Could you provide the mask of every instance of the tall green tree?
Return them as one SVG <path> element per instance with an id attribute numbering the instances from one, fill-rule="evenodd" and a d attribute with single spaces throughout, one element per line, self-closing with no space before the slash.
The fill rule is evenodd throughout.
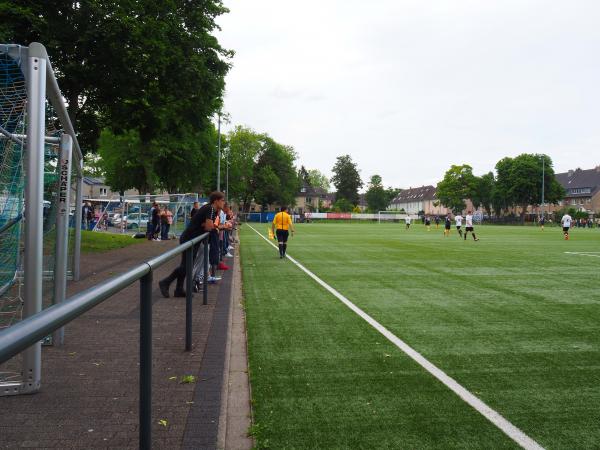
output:
<path id="1" fill-rule="evenodd" d="M 325 191 L 329 191 L 330 187 L 329 181 L 325 174 L 324 174 L 317 169 L 308 169 L 308 179 L 309 183 L 312 187 L 325 189 Z"/>
<path id="2" fill-rule="evenodd" d="M 68 111 L 79 133 L 78 138 L 84 152 L 96 150 L 100 131 L 107 127 L 115 136 L 136 130 L 139 136 L 139 147 L 133 154 L 151 162 L 143 164 L 147 185 L 173 183 L 173 177 L 189 177 L 185 170 L 179 174 L 167 170 L 167 177 L 154 172 L 156 150 L 159 146 L 164 161 L 181 159 L 181 145 L 185 146 L 195 136 L 201 136 L 210 125 L 210 117 L 221 107 L 224 80 L 232 53 L 221 47 L 214 35 L 217 17 L 227 12 L 221 0 L 169 0 L 158 2 L 151 0 L 93 0 L 78 2 L 59 0 L 32 2 L 28 0 L 0 1 L 0 41 L 25 44 L 38 40 L 46 45 L 57 74 L 60 87 L 68 105 Z"/>
<path id="3" fill-rule="evenodd" d="M 303 164 L 298 171 L 298 179 L 300 184 L 302 185 L 306 185 L 311 186 L 309 175 L 309 173 L 304 166 Z"/>
<path id="4" fill-rule="evenodd" d="M 544 181 L 545 203 L 556 203 L 564 197 L 565 191 L 555 177 L 552 160 L 548 155 L 534 154 L 521 154 L 513 158 L 505 157 L 496 164 L 497 178 L 497 195 L 503 199 L 506 206 L 518 206 L 522 207 L 521 219 L 524 223 L 526 209 L 530 205 L 536 206 L 542 203 L 542 177 Z"/>
<path id="5" fill-rule="evenodd" d="M 358 191 L 363 185 L 357 165 L 352 160 L 351 155 L 343 155 L 338 157 L 332 171 L 334 175 L 331 180 L 336 189 L 336 198 L 339 199 L 343 198 L 347 200 L 353 205 L 357 205 L 359 201 L 359 196 Z"/>
<path id="6" fill-rule="evenodd" d="M 475 177 L 473 188 L 471 195 L 471 200 L 475 208 L 477 209 L 481 206 L 484 208 L 488 215 L 492 214 L 493 195 L 495 183 L 495 178 L 493 172 L 490 172 L 480 177 Z"/>
<path id="7" fill-rule="evenodd" d="M 397 188 L 395 188 L 389 187 L 385 189 L 387 205 L 388 205 L 399 195 L 402 190 L 403 189 Z"/>
<path id="8" fill-rule="evenodd" d="M 262 139 L 261 148 L 258 155 L 254 169 L 253 188 L 253 194 L 255 201 L 265 207 L 269 204 L 293 205 L 295 200 L 295 195 L 299 189 L 299 182 L 294 164 L 296 158 L 296 154 L 292 147 L 278 143 L 265 134 Z"/>
<path id="9" fill-rule="evenodd" d="M 147 177 L 148 171 L 146 166 L 147 162 L 141 159 L 137 152 L 140 148 L 140 143 L 139 134 L 134 130 L 116 135 L 108 130 L 105 130 L 101 133 L 99 141 L 100 147 L 99 153 L 100 157 L 100 166 L 105 174 L 105 181 L 113 190 L 121 192 L 132 188 L 136 189 L 141 193 L 151 192 Z"/>
<path id="10" fill-rule="evenodd" d="M 475 177 L 472 172 L 472 167 L 466 164 L 462 165 L 452 165 L 450 169 L 446 172 L 443 180 L 438 183 L 436 193 L 437 197 L 443 205 L 455 212 L 464 210 L 466 206 L 465 199 L 471 198 L 475 183 Z"/>
<path id="11" fill-rule="evenodd" d="M 240 126 L 236 126 L 227 136 L 227 145 L 225 150 L 227 154 L 230 166 L 229 171 L 229 198 L 238 201 L 242 206 L 243 211 L 249 211 L 251 202 L 254 196 L 254 180 L 257 160 L 262 148 L 263 142 L 266 136 L 262 134 L 257 133 L 249 128 Z"/>
<path id="12" fill-rule="evenodd" d="M 386 209 L 389 204 L 388 197 L 384 188 L 382 184 L 382 180 L 381 176 L 377 175 L 373 175 L 370 180 L 367 187 L 366 198 L 368 208 L 370 212 L 377 212 Z"/>

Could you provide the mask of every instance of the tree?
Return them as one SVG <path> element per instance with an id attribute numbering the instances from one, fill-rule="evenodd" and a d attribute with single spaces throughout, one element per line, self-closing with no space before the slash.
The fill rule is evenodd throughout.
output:
<path id="1" fill-rule="evenodd" d="M 263 143 L 265 136 L 255 132 L 249 128 L 240 126 L 236 126 L 227 136 L 227 144 L 225 151 L 227 152 L 230 166 L 229 171 L 229 197 L 241 203 L 243 212 L 249 211 L 254 191 L 253 185 L 255 173 L 255 165 Z"/>
<path id="2" fill-rule="evenodd" d="M 333 205 L 332 210 L 335 212 L 352 212 L 353 208 L 353 205 L 345 198 L 338 198 Z"/>
<path id="3" fill-rule="evenodd" d="M 261 146 L 254 168 L 254 177 L 252 185 L 254 199 L 264 207 L 268 204 L 292 205 L 295 199 L 295 195 L 299 189 L 299 184 L 297 174 L 293 164 L 296 158 L 296 155 L 292 147 L 286 146 L 278 143 L 268 136 L 263 134 Z"/>
<path id="4" fill-rule="evenodd" d="M 332 171 L 334 175 L 331 180 L 337 190 L 337 198 L 339 199 L 343 198 L 353 205 L 358 204 L 359 200 L 358 190 L 363 186 L 357 166 L 352 160 L 349 154 L 338 157 Z"/>
<path id="5" fill-rule="evenodd" d="M 10 2 L 0 2 L 0 41 L 22 43 L 37 41 L 46 43 L 54 67 L 83 151 L 95 151 L 101 130 L 106 128 L 115 135 L 128 135 L 133 129 L 138 133 L 139 147 L 131 154 L 148 161 L 142 165 L 146 179 L 144 183 L 152 188 L 155 183 L 189 184 L 188 174 L 182 171 L 183 180 L 178 180 L 176 171 L 168 170 L 166 180 L 161 173 L 157 179 L 152 162 L 159 145 L 163 161 L 182 159 L 181 142 L 187 149 L 193 137 L 202 137 L 210 125 L 209 118 L 221 107 L 224 78 L 230 67 L 228 60 L 233 53 L 221 47 L 212 33 L 218 28 L 215 18 L 227 12 L 221 0 L 119 1 L 114 0 L 75 2 L 63 0 L 49 0 L 42 2 L 14 0 Z"/>
<path id="6" fill-rule="evenodd" d="M 106 176 L 102 167 L 102 161 L 101 157 L 97 154 L 93 154 L 89 153 L 84 158 L 83 171 L 83 175 L 86 176 L 99 178 Z"/>
<path id="7" fill-rule="evenodd" d="M 466 206 L 464 199 L 470 198 L 474 189 L 475 177 L 472 172 L 472 167 L 465 164 L 463 165 L 452 165 L 450 169 L 445 173 L 444 179 L 437 184 L 437 188 L 436 195 L 443 205 L 456 212 L 464 210 Z"/>
<path id="8" fill-rule="evenodd" d="M 308 181 L 310 185 L 315 188 L 321 188 L 328 192 L 330 188 L 330 184 L 328 179 L 323 173 L 316 169 L 308 169 Z"/>
<path id="9" fill-rule="evenodd" d="M 529 205 L 536 206 L 541 204 L 542 186 L 542 172 L 544 172 L 544 177 L 545 202 L 555 203 L 564 197 L 564 190 L 555 178 L 551 159 L 548 155 L 530 154 L 521 154 L 514 158 L 506 157 L 499 161 L 496 166 L 497 174 L 497 189 L 496 194 L 502 198 L 506 206 L 520 205 L 522 209 L 520 221 L 524 222 L 526 210 Z"/>
<path id="10" fill-rule="evenodd" d="M 386 200 L 388 206 L 398 195 L 399 195 L 402 190 L 403 189 L 390 187 L 385 190 L 386 196 Z"/>
<path id="11" fill-rule="evenodd" d="M 305 167 L 302 165 L 298 172 L 298 176 L 299 182 L 302 185 L 306 185 L 311 186 L 310 181 L 309 174 Z"/>
<path id="12" fill-rule="evenodd" d="M 144 166 L 145 162 L 136 153 L 140 147 L 139 136 L 136 131 L 132 131 L 116 135 L 105 129 L 101 134 L 99 141 L 99 154 L 101 158 L 101 162 L 100 166 L 106 175 L 105 181 L 113 190 L 121 192 L 133 188 L 137 189 L 142 194 L 150 192 L 150 187 L 147 181 L 147 170 Z"/>
<path id="13" fill-rule="evenodd" d="M 381 176 L 377 175 L 373 175 L 369 181 L 366 196 L 367 205 L 370 212 L 377 212 L 386 209 L 389 204 L 388 200 L 388 196 L 382 184 L 382 180 Z"/>
<path id="14" fill-rule="evenodd" d="M 490 172 L 480 177 L 475 177 L 474 184 L 474 188 L 472 192 L 471 200 L 476 210 L 481 206 L 484 208 L 488 215 L 492 214 L 493 195 L 495 182 L 494 174 Z"/>

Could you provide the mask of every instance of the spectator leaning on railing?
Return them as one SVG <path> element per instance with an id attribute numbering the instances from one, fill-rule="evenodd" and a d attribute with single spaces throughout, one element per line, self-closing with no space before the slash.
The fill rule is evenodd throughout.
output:
<path id="1" fill-rule="evenodd" d="M 216 221 L 220 211 L 225 201 L 223 192 L 212 192 L 209 197 L 209 203 L 201 207 L 194 215 L 180 237 L 180 243 L 184 243 L 206 232 L 213 233 L 218 230 Z M 174 269 L 172 273 L 158 283 L 161 293 L 165 298 L 169 298 L 169 288 L 171 283 L 177 279 L 174 297 L 185 297 L 184 282 L 186 275 L 186 256 L 183 252 L 180 265 Z M 194 246 L 194 259 L 199 246 Z"/>

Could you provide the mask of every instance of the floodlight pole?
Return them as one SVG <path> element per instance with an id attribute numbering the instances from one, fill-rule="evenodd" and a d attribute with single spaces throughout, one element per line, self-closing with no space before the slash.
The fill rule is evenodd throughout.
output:
<path id="1" fill-rule="evenodd" d="M 229 203 L 229 153 L 230 149 L 228 149 L 226 156 L 226 202 Z"/>
<path id="2" fill-rule="evenodd" d="M 219 111 L 218 116 L 218 152 L 217 173 L 217 191 L 220 191 L 220 173 L 221 153 L 221 134 L 220 130 L 221 124 L 221 114 Z"/>

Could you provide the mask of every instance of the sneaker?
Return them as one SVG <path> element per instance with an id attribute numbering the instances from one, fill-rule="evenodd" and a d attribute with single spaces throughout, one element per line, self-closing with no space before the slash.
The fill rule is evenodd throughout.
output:
<path id="1" fill-rule="evenodd" d="M 232 255 L 229 251 L 225 256 L 231 258 L 235 256 L 233 255 Z"/>
<path id="2" fill-rule="evenodd" d="M 226 249 L 229 251 L 233 250 L 236 248 L 231 245 L 228 245 L 230 246 Z"/>
<path id="3" fill-rule="evenodd" d="M 229 267 L 222 262 L 218 264 L 217 269 L 222 270 L 229 270 Z"/>
<path id="4" fill-rule="evenodd" d="M 168 284 L 161 280 L 158 284 L 159 286 L 160 291 L 164 298 L 168 298 L 170 297 L 169 292 L 169 288 Z"/>
<path id="5" fill-rule="evenodd" d="M 207 280 L 208 280 L 208 283 L 212 284 L 216 283 L 216 282 L 221 280 L 221 277 L 213 276 L 209 276 Z"/>
<path id="6" fill-rule="evenodd" d="M 475 239 L 473 240 L 475 241 L 479 241 L 479 238 Z"/>
<path id="7" fill-rule="evenodd" d="M 178 290 L 176 289 L 174 293 L 174 297 L 186 297 L 186 292 L 183 290 Z"/>

